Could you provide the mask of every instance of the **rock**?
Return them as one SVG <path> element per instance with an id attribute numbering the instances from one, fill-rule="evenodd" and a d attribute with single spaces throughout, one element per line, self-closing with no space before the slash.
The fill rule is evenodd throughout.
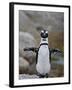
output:
<path id="1" fill-rule="evenodd" d="M 19 32 L 19 41 L 20 45 L 19 48 L 30 47 L 35 47 L 36 42 L 34 38 L 30 33 L 24 32 Z"/>
<path id="2" fill-rule="evenodd" d="M 33 79 L 38 78 L 40 77 L 34 74 L 33 75 L 25 74 L 20 74 L 19 77 L 20 81 L 22 79 Z"/>
<path id="3" fill-rule="evenodd" d="M 28 68 L 29 67 L 29 63 L 27 62 L 28 61 L 23 58 L 21 56 L 19 59 L 19 66 L 22 68 Z"/>
<path id="4" fill-rule="evenodd" d="M 29 68 L 29 64 L 27 60 L 21 57 L 19 59 L 19 73 L 23 73 L 27 72 L 28 68 Z"/>
<path id="5" fill-rule="evenodd" d="M 29 75 L 37 74 L 36 67 L 36 62 L 32 63 L 29 67 L 28 72 Z"/>
<path id="6" fill-rule="evenodd" d="M 19 35 L 19 56 L 24 58 L 31 64 L 33 62 L 34 62 L 35 53 L 31 51 L 24 51 L 24 48 L 35 47 L 36 47 L 36 41 L 32 35 L 26 32 L 20 32 Z"/>

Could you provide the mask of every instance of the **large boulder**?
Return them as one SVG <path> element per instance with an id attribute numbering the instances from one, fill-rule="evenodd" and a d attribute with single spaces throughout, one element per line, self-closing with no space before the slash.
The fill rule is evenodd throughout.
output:
<path id="1" fill-rule="evenodd" d="M 19 35 L 19 56 L 25 58 L 30 64 L 34 62 L 35 53 L 31 51 L 24 51 L 24 48 L 35 47 L 36 47 L 36 41 L 32 35 L 26 32 L 20 32 Z"/>
<path id="2" fill-rule="evenodd" d="M 28 67 L 29 69 L 29 64 L 27 60 L 21 57 L 19 59 L 19 73 L 27 73 Z"/>

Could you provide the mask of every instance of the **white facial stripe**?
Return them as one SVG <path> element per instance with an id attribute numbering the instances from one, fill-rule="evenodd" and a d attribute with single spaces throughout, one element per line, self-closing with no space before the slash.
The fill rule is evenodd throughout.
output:
<path id="1" fill-rule="evenodd" d="M 44 33 L 43 29 L 41 32 L 42 33 Z"/>
<path id="2" fill-rule="evenodd" d="M 48 31 L 45 32 L 48 33 Z"/>

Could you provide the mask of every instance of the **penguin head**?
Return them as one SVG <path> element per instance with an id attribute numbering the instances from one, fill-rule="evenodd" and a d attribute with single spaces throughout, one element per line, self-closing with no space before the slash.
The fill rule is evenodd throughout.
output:
<path id="1" fill-rule="evenodd" d="M 47 38 L 48 36 L 48 31 L 46 30 L 42 30 L 41 33 L 41 37 L 43 38 Z"/>

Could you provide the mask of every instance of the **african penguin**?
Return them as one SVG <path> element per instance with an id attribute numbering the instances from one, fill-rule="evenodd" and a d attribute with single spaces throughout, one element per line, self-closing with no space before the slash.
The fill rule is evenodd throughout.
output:
<path id="1" fill-rule="evenodd" d="M 50 73 L 50 68 L 51 66 L 50 65 L 49 54 L 48 41 L 48 31 L 44 30 L 42 30 L 41 33 L 41 39 L 40 46 L 38 52 L 37 60 L 36 69 L 40 77 L 48 77 L 49 71 Z"/>
<path id="2" fill-rule="evenodd" d="M 56 52 L 61 53 L 62 53 L 59 49 L 49 48 L 48 45 L 48 31 L 44 30 L 42 30 L 41 33 L 41 39 L 40 46 L 38 48 L 36 47 L 25 48 L 22 50 L 27 51 L 32 51 L 36 53 L 36 66 L 37 74 L 40 78 L 44 77 L 42 78 L 47 77 L 48 77 L 49 71 L 50 73 L 51 65 L 51 54 L 55 52 L 58 53 Z"/>

